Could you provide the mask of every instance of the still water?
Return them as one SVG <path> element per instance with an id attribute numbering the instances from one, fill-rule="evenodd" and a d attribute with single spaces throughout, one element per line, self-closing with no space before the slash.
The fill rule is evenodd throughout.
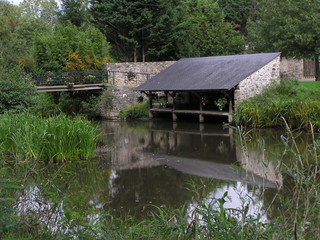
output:
<path id="1" fill-rule="evenodd" d="M 100 217 L 102 213 L 108 212 L 114 216 L 124 218 L 131 216 L 140 219 L 145 217 L 158 206 L 168 209 L 185 208 L 190 215 L 198 202 L 209 202 L 215 198 L 220 198 L 227 192 L 225 207 L 230 208 L 239 208 L 249 204 L 249 213 L 253 215 L 261 214 L 264 222 L 273 216 L 265 212 L 277 191 L 283 184 L 282 176 L 279 170 L 279 157 L 283 151 L 283 145 L 280 141 L 282 132 L 274 130 L 258 130 L 246 135 L 248 142 L 241 143 L 235 130 L 218 125 L 191 123 L 174 123 L 163 120 L 161 121 L 119 122 L 104 121 L 100 123 L 102 131 L 102 141 L 97 150 L 97 159 L 54 166 L 40 166 L 42 174 L 22 171 L 16 173 L 24 182 L 24 193 L 19 196 L 18 207 L 21 213 L 32 212 L 39 215 L 40 220 L 45 223 L 54 231 L 57 227 L 57 222 L 63 222 L 70 214 L 91 222 Z"/>

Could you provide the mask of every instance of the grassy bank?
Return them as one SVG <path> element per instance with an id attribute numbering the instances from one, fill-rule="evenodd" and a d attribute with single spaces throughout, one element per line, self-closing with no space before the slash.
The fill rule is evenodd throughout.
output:
<path id="1" fill-rule="evenodd" d="M 64 115 L 60 115 L 49 118 L 43 118 L 29 114 L 4 114 L 0 116 L 0 140 L 1 138 L 0 151 L 2 154 L 14 156 L 16 159 L 23 160 L 41 160 L 49 162 L 53 162 L 66 161 L 71 159 L 80 158 L 88 159 L 94 155 L 95 149 L 98 139 L 98 128 L 88 121 L 82 118 L 78 118 L 72 119 Z"/>
<path id="2" fill-rule="evenodd" d="M 309 123 L 312 122 L 316 128 L 320 129 L 320 82 L 299 82 L 292 80 L 282 80 L 280 84 L 271 86 L 261 94 L 241 103 L 234 116 L 235 122 L 238 125 L 253 127 L 284 127 L 284 123 L 282 117 L 286 119 L 288 124 L 291 128 L 308 128 Z"/>

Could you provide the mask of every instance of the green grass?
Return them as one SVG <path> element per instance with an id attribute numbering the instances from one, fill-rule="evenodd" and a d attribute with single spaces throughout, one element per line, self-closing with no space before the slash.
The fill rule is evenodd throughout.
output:
<path id="1" fill-rule="evenodd" d="M 287 120 L 288 124 L 291 128 L 308 128 L 310 121 L 316 127 L 320 127 L 320 82 L 304 82 L 300 83 L 296 81 L 288 81 L 283 80 L 279 85 L 274 85 L 267 89 L 263 93 L 248 100 L 241 102 L 234 116 L 236 124 L 253 127 L 275 127 L 279 126 L 284 127 L 283 117 Z"/>
<path id="2" fill-rule="evenodd" d="M 24 113 L 22 114 L 6 114 L 0 115 L 0 140 L 1 138 L 0 152 L 11 155 L 20 160 L 41 160 L 49 162 L 59 162 L 79 158 L 87 159 L 94 156 L 96 145 L 98 141 L 98 128 L 88 121 L 80 117 L 72 119 L 64 115 L 61 115 L 49 118 L 42 118 L 30 114 Z"/>

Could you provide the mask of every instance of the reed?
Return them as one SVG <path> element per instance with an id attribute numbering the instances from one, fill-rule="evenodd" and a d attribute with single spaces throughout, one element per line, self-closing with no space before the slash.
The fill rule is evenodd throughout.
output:
<path id="1" fill-rule="evenodd" d="M 80 117 L 72 119 L 64 115 L 61 115 L 49 118 L 43 118 L 26 113 L 21 114 L 4 114 L 0 116 L 0 136 L 1 142 L 0 149 L 2 153 L 9 154 L 20 160 L 41 160 L 49 162 L 60 162 L 80 158 L 87 159 L 94 156 L 96 145 L 99 139 L 98 127 L 93 125 L 92 123 Z"/>

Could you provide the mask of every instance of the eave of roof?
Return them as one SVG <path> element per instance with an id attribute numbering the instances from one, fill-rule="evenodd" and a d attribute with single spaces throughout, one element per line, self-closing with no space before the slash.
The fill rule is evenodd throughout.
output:
<path id="1" fill-rule="evenodd" d="M 187 58 L 181 59 L 175 63 L 135 89 L 138 91 L 197 91 L 220 90 L 229 90 L 235 87 L 243 80 L 261 68 L 280 55 L 280 53 L 262 53 L 258 54 L 233 55 L 225 56 L 206 57 L 194 58 Z"/>

